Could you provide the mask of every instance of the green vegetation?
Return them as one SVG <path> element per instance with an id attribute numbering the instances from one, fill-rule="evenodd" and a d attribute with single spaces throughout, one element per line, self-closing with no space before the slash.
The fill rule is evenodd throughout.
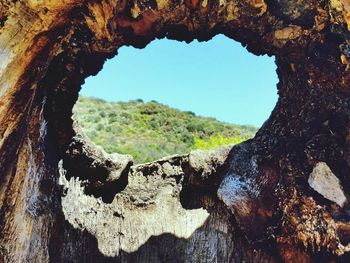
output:
<path id="1" fill-rule="evenodd" d="M 208 138 L 201 138 L 196 135 L 194 137 L 194 143 L 193 148 L 196 149 L 208 150 L 213 149 L 219 146 L 228 145 L 234 145 L 239 143 L 245 140 L 239 135 L 232 137 L 225 137 L 221 134 L 220 133 L 213 135 Z"/>
<path id="2" fill-rule="evenodd" d="M 184 112 L 167 106 L 154 101 L 146 103 L 141 100 L 137 100 L 128 102 L 107 102 L 103 100 L 94 98 L 80 97 L 74 109 L 75 116 L 87 136 L 95 143 L 102 146 L 107 152 L 130 153 L 134 158 L 136 163 L 140 163 L 152 161 L 168 155 L 187 153 L 194 149 L 212 149 L 222 145 L 232 144 L 236 144 L 253 137 L 257 128 L 250 126 L 242 126 L 220 122 L 213 118 L 209 118 L 196 116 L 193 112 Z"/>

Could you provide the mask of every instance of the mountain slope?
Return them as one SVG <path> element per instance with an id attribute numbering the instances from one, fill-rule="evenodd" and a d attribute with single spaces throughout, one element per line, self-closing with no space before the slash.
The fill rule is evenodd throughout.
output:
<path id="1" fill-rule="evenodd" d="M 242 126 L 220 122 L 213 118 L 209 118 L 196 116 L 193 112 L 184 112 L 159 103 L 155 101 L 145 103 L 141 100 L 126 102 L 107 102 L 100 99 L 84 97 L 80 97 L 74 109 L 75 117 L 84 131 L 95 144 L 102 146 L 107 152 L 130 153 L 134 158 L 136 163 L 148 162 L 169 155 L 186 153 L 194 149 L 211 149 L 222 145 L 231 144 L 235 144 L 253 137 L 257 129 L 252 126 Z"/>

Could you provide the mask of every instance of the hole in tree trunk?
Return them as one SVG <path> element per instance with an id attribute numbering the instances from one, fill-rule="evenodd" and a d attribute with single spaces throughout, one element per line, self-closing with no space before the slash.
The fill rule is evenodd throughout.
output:
<path id="1" fill-rule="evenodd" d="M 142 50 L 129 47 L 122 47 L 115 58 L 106 62 L 102 71 L 96 76 L 88 78 L 80 93 L 81 97 L 75 107 L 75 117 L 86 135 L 96 144 L 103 147 L 108 153 L 132 154 L 135 164 L 150 162 L 173 154 L 184 154 L 196 149 L 212 149 L 219 146 L 238 143 L 252 138 L 257 130 L 269 116 L 277 100 L 276 84 L 277 80 L 274 59 L 266 56 L 258 57 L 247 52 L 241 45 L 220 34 L 208 42 L 199 43 L 197 40 L 189 44 L 164 39 L 154 41 Z"/>
<path id="2" fill-rule="evenodd" d="M 104 256 L 116 257 L 116 261 L 136 262 L 135 258 L 159 259 L 166 263 L 180 255 L 180 261 L 210 262 L 214 261 L 319 262 L 349 261 L 349 221 L 350 127 L 349 70 L 350 66 L 349 37 L 349 5 L 344 0 L 328 1 L 181 1 L 40 1 L 14 1 L 2 0 L 0 7 L 0 55 L 1 59 L 0 72 L 0 184 L 1 258 L 3 262 L 37 261 L 69 262 L 87 259 L 93 262 L 105 261 Z M 132 167 L 129 156 L 108 155 L 73 130 L 71 118 L 73 106 L 78 96 L 78 92 L 85 78 L 98 72 L 107 58 L 113 57 L 118 48 L 129 45 L 143 47 L 158 37 L 189 41 L 194 39 L 207 40 L 221 32 L 240 42 L 256 55 L 267 54 L 276 56 L 279 80 L 279 100 L 271 115 L 253 139 L 235 147 L 174 157 Z M 343 192 L 342 202 L 335 203 L 331 197 L 326 203 L 309 187 L 312 185 L 326 196 L 329 176 L 335 187 Z M 101 197 L 110 202 L 116 191 L 120 191 L 111 204 L 103 203 L 100 199 L 84 194 L 79 180 L 84 180 L 89 193 Z M 57 182 L 57 174 L 66 174 L 62 179 L 66 196 L 61 196 Z M 185 234 L 182 227 L 194 220 L 199 219 Z M 182 205 L 188 208 L 204 207 L 207 211 L 186 211 Z M 86 231 L 96 239 L 98 244 L 85 236 Z M 80 174 L 80 178 L 64 179 L 74 176 L 73 171 Z M 170 229 L 171 237 L 162 234 Z M 311 175 L 315 179 L 312 184 L 308 184 Z M 180 227 L 173 232 L 174 224 Z M 160 221 L 170 227 L 165 229 Z M 175 242 L 165 244 L 166 239 Z M 178 217 L 172 217 L 174 210 Z"/>
<path id="3" fill-rule="evenodd" d="M 253 138 L 258 128 L 269 116 L 277 100 L 275 66 L 273 58 L 266 57 L 257 57 L 249 53 L 237 43 L 221 35 L 205 43 L 196 42 L 188 44 L 167 40 L 154 41 L 142 50 L 127 48 L 119 50 L 120 54 L 106 64 L 99 75 L 88 80 L 81 93 L 90 96 L 96 93 L 103 100 L 83 96 L 77 102 L 74 112 L 81 138 L 71 144 L 63 164 L 66 170 L 66 178 L 77 177 L 85 181 L 85 192 L 101 198 L 106 202 L 112 202 L 115 194 L 124 189 L 127 184 L 127 175 L 132 162 L 131 157 L 120 157 L 132 155 L 135 164 L 150 162 L 168 156 L 186 154 L 194 150 L 212 150 L 220 146 L 234 145 Z M 110 102 L 119 97 L 133 100 L 126 102 Z M 96 148 L 95 143 L 103 148 Z M 89 157 L 87 153 L 92 154 L 93 158 Z M 255 77 L 251 78 L 252 73 Z"/>

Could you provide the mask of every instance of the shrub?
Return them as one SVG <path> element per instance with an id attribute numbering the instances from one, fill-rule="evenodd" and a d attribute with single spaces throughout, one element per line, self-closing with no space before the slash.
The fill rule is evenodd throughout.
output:
<path id="1" fill-rule="evenodd" d="M 231 137 L 224 137 L 220 134 L 215 134 L 217 135 L 210 136 L 209 139 L 204 139 L 197 137 L 199 136 L 194 136 L 194 142 L 193 149 L 209 150 L 212 149 L 216 148 L 220 146 L 229 145 L 234 145 L 240 143 L 244 141 L 241 136 Z"/>
<path id="2" fill-rule="evenodd" d="M 110 153 L 115 152 L 133 155 L 136 164 L 151 161 L 169 155 L 186 153 L 194 149 L 212 149 L 222 145 L 231 144 L 235 144 L 254 136 L 256 129 L 250 126 L 242 126 L 220 122 L 212 118 L 200 117 L 191 112 L 183 112 L 161 104 L 155 101 L 146 103 L 142 103 L 138 100 L 131 102 L 125 102 L 111 103 L 96 99 L 84 97 L 79 99 L 74 109 L 74 113 L 83 130 L 90 138 L 93 142 L 105 148 L 106 151 Z"/>

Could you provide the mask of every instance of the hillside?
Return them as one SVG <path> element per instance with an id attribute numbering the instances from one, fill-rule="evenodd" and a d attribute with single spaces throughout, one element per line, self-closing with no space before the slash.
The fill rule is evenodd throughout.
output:
<path id="1" fill-rule="evenodd" d="M 211 118 L 197 116 L 192 112 L 184 112 L 159 103 L 155 101 L 145 103 L 141 100 L 126 102 L 107 102 L 100 99 L 84 97 L 80 97 L 74 109 L 75 116 L 84 131 L 95 144 L 102 146 L 107 152 L 130 153 L 134 158 L 135 163 L 142 163 L 152 161 L 168 155 L 186 153 L 194 149 L 211 149 L 222 145 L 235 144 L 253 137 L 256 131 L 256 127 L 223 123 Z"/>

